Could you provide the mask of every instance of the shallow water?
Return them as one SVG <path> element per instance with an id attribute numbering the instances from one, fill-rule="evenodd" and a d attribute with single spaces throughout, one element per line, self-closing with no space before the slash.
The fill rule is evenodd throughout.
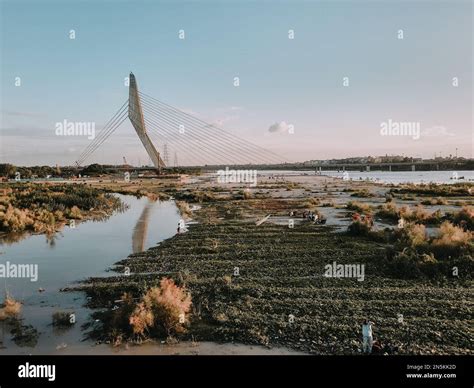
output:
<path id="1" fill-rule="evenodd" d="M 474 182 L 474 171 L 396 171 L 392 172 L 386 171 L 360 172 L 356 171 L 347 171 L 345 177 L 348 179 L 356 181 L 363 180 L 368 180 L 383 183 L 395 184 L 406 183 L 413 183 L 417 184 L 426 183 L 450 184 L 468 182 Z M 322 175 L 344 179 L 343 171 L 322 171 Z"/>
<path id="2" fill-rule="evenodd" d="M 32 325 L 39 333 L 37 344 L 33 347 L 27 347 L 32 354 L 56 352 L 56 347 L 65 344 L 77 344 L 85 336 L 80 326 L 88 321 L 91 310 L 82 307 L 85 302 L 83 293 L 60 292 L 60 289 L 91 276 L 105 276 L 112 273 L 106 271 L 116 262 L 134 252 L 142 251 L 174 235 L 180 218 L 178 210 L 173 201 L 154 202 L 145 197 L 138 199 L 134 197 L 118 195 L 129 208 L 124 212 L 115 214 L 105 221 L 95 222 L 91 221 L 77 224 L 75 228 L 66 228 L 56 236 L 53 244 L 49 243 L 44 235 L 34 235 L 12 244 L 1 244 L 0 265 L 8 262 L 18 264 L 38 264 L 38 280 L 33 282 L 28 278 L 0 278 L 1 295 L 6 290 L 16 299 L 23 303 L 22 316 L 24 325 Z M 52 327 L 52 314 L 58 311 L 75 312 L 76 323 L 70 329 L 60 332 Z M 4 322 L 0 322 L 0 344 L 8 349 L 0 349 L 0 353 L 24 353 L 26 349 L 21 348 L 11 340 L 10 329 Z"/>

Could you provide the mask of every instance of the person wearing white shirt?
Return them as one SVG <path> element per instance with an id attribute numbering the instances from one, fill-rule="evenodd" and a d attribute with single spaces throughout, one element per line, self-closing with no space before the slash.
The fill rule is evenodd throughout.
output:
<path id="1" fill-rule="evenodd" d="M 367 319 L 365 319 L 362 325 L 363 348 L 363 353 L 369 353 L 369 355 L 372 351 L 373 338 L 372 329 L 373 322 L 372 322 Z"/>

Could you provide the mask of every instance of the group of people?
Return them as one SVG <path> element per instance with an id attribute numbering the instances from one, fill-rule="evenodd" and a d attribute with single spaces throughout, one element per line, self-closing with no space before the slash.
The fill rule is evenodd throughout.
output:
<path id="1" fill-rule="evenodd" d="M 325 224 L 326 223 L 326 219 L 313 212 L 308 210 L 304 210 L 302 213 L 302 218 L 305 219 L 309 220 L 315 223 Z M 293 217 L 298 217 L 299 215 L 297 211 L 290 211 L 288 216 Z"/>
<path id="2" fill-rule="evenodd" d="M 303 214 L 303 218 L 307 219 L 314 222 L 318 220 L 319 218 L 319 216 L 318 215 L 311 211 L 304 211 Z"/>

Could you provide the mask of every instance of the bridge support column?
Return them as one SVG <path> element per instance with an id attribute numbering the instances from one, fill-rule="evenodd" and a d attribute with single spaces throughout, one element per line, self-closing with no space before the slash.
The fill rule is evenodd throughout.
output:
<path id="1" fill-rule="evenodd" d="M 370 167 L 368 164 L 366 167 L 366 172 L 370 172 Z"/>
<path id="2" fill-rule="evenodd" d="M 161 173 L 162 167 L 166 167 L 159 153 L 156 149 L 148 135 L 145 124 L 137 83 L 134 75 L 130 72 L 129 101 L 128 116 L 139 137 L 153 164 L 159 173 Z"/>
<path id="3" fill-rule="evenodd" d="M 414 172 L 416 169 L 414 163 L 411 167 L 412 171 Z"/>
<path id="4" fill-rule="evenodd" d="M 389 166 L 389 172 L 393 171 L 392 170 L 392 168 L 390 164 Z"/>

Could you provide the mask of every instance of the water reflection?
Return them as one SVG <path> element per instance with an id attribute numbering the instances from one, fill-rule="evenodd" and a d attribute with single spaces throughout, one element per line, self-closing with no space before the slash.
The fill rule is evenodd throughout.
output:
<path id="1" fill-rule="evenodd" d="M 132 239 L 132 249 L 133 253 L 136 253 L 144 251 L 148 229 L 149 220 L 150 214 L 155 201 L 149 200 L 149 202 L 145 205 L 137 222 L 133 230 Z"/>
<path id="2" fill-rule="evenodd" d="M 87 302 L 85 294 L 76 292 L 60 292 L 60 290 L 92 276 L 114 276 L 113 272 L 106 271 L 113 265 L 133 252 L 145 250 L 163 240 L 172 237 L 176 232 L 176 226 L 180 218 L 178 210 L 173 201 L 151 201 L 145 197 L 140 198 L 118 195 L 125 204 L 124 212 L 118 211 L 108 218 L 77 223 L 75 228 L 65 227 L 50 240 L 44 235 L 23 234 L 16 236 L 5 236 L 0 243 L 0 264 L 8 261 L 15 264 L 38 264 L 38 282 L 33 282 L 26 278 L 0 278 L 0 286 L 4 288 L 17 300 L 22 302 L 21 324 L 13 325 L 0 321 L 0 354 L 56 354 L 62 348 L 81 344 L 84 339 L 84 324 L 90 320 L 92 310 L 84 306 Z M 57 327 L 54 317 L 59 312 L 75 312 L 75 323 L 69 327 Z M 0 291 L 0 304 L 3 300 L 3 292 Z"/>
<path id="3" fill-rule="evenodd" d="M 0 322 L 1 330 L 0 348 L 7 348 L 4 346 L 5 338 L 5 332 L 8 330 L 11 336 L 11 340 L 19 347 L 34 347 L 37 345 L 40 334 L 36 328 L 31 325 L 23 324 L 23 320 L 11 319 Z"/>

